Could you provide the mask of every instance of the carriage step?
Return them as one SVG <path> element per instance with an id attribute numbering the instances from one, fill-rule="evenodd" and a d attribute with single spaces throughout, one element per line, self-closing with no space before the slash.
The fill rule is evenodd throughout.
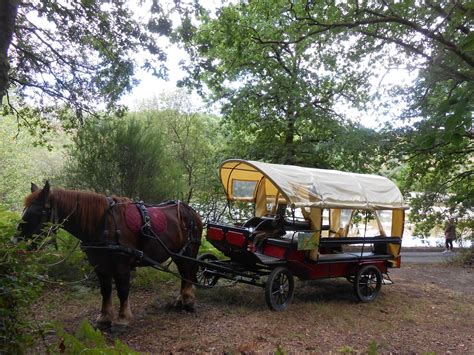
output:
<path id="1" fill-rule="evenodd" d="M 285 261 L 284 259 L 280 259 L 275 257 L 269 256 L 257 252 L 253 254 L 258 258 L 261 263 L 266 264 L 278 264 L 285 263 Z"/>

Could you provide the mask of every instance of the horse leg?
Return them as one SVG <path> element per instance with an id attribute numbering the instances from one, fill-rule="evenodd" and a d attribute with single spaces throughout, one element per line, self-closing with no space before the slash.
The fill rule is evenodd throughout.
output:
<path id="1" fill-rule="evenodd" d="M 197 265 L 192 264 L 191 266 L 189 262 L 175 261 L 182 279 L 181 282 L 181 287 L 180 294 L 176 300 L 175 305 L 178 309 L 183 309 L 189 312 L 194 312 L 195 294 L 194 296 L 193 282 L 196 282 L 196 279 Z M 196 269 L 195 271 L 192 269 Z"/>
<path id="2" fill-rule="evenodd" d="M 113 327 L 117 330 L 121 330 L 127 328 L 132 318 L 132 315 L 129 302 L 130 278 L 130 269 L 127 272 L 115 274 L 114 276 L 117 292 L 118 297 L 120 301 L 119 318 L 114 322 Z"/>
<path id="3" fill-rule="evenodd" d="M 96 271 L 100 284 L 101 293 L 102 297 L 102 304 L 101 311 L 99 315 L 96 320 L 96 324 L 97 328 L 101 329 L 106 329 L 111 327 L 112 322 L 113 318 L 112 295 L 112 279 L 111 275 L 110 275 Z"/>

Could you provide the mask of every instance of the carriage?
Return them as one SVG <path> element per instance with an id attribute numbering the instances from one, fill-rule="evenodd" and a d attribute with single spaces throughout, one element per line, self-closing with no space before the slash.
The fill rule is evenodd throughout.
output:
<path id="1" fill-rule="evenodd" d="M 25 208 L 14 240 L 27 240 L 31 249 L 36 247 L 37 241 L 61 228 L 78 238 L 99 279 L 102 296 L 102 308 L 96 324 L 101 330 L 110 327 L 127 327 L 132 316 L 129 300 L 130 270 L 138 266 L 151 266 L 163 270 L 162 263 L 170 258 L 177 266 L 181 283 L 180 293 L 175 302 L 176 307 L 193 311 L 195 298 L 192 284 L 210 288 L 223 279 L 259 286 L 265 289 L 265 299 L 270 309 L 278 311 L 286 309 L 292 301 L 295 286 L 294 277 L 304 280 L 343 277 L 352 282 L 355 294 L 361 302 L 370 302 L 376 298 L 383 284 L 390 284 L 389 269 L 401 267 L 400 251 L 406 210 L 401 193 L 395 184 L 385 177 L 242 160 L 232 159 L 223 162 L 220 167 L 220 177 L 228 201 L 250 204 L 254 210 L 251 217 L 239 223 L 227 224 L 212 222 L 207 224 L 206 239 L 226 257 L 218 259 L 214 254 L 206 253 L 197 257 L 203 228 L 199 214 L 189 206 L 179 201 L 171 201 L 157 205 L 150 205 L 117 196 L 110 197 L 92 192 L 58 189 L 51 189 L 48 181 L 42 189 L 32 183 L 31 193 L 25 200 Z M 119 316 L 114 320 L 112 304 L 112 278 L 115 282 L 120 303 Z"/>
<path id="2" fill-rule="evenodd" d="M 280 311 L 286 309 L 293 299 L 295 285 L 294 277 L 305 280 L 342 277 L 353 283 L 353 289 L 356 296 L 362 302 L 372 302 L 378 295 L 382 285 L 393 283 L 388 276 L 389 268 L 399 268 L 401 262 L 400 251 L 406 210 L 401 193 L 393 182 L 382 176 L 361 174 L 235 159 L 223 161 L 220 167 L 220 178 L 228 201 L 251 204 L 253 208 L 253 217 L 239 223 L 228 224 L 213 222 L 207 224 L 207 240 L 226 257 L 219 260 L 212 252 L 198 256 L 199 269 L 197 277 L 200 286 L 209 288 L 215 286 L 221 278 L 263 287 L 266 303 L 271 310 Z"/>

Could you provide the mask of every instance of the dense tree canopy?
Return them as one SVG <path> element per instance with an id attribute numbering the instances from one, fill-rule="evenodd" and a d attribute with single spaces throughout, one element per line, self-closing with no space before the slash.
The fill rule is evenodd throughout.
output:
<path id="1" fill-rule="evenodd" d="M 87 115 L 105 109 L 115 111 L 119 109 L 117 102 L 121 94 L 131 89 L 135 82 L 133 76 L 136 63 L 132 55 L 142 49 L 150 53 L 150 61 L 145 63 L 146 67 L 153 68 L 156 74 L 163 75 L 163 69 L 159 63 L 165 58 L 165 54 L 156 44 L 151 32 L 167 31 L 151 19 L 148 25 L 139 23 L 135 20 L 129 7 L 133 3 L 98 1 L 24 1 L 9 0 L 2 1 L 0 29 L 0 102 L 7 95 L 7 109 L 12 110 L 28 123 L 33 124 L 38 115 L 49 118 L 53 115 L 60 118 L 72 113 L 72 117 L 82 122 Z M 26 108 L 25 104 L 34 107 L 33 111 Z"/>
<path id="2" fill-rule="evenodd" d="M 415 189 L 421 192 L 413 202 L 414 220 L 435 213 L 434 205 L 447 203 L 450 208 L 435 217 L 439 220 L 450 214 L 464 217 L 472 205 L 472 189 L 474 42 L 472 31 L 473 5 L 466 1 L 357 1 L 316 3 L 276 1 L 225 3 L 209 13 L 196 1 L 175 3 L 183 18 L 178 31 L 171 33 L 171 16 L 163 11 L 158 1 L 154 1 L 145 22 L 134 21 L 128 3 L 100 1 L 65 2 L 35 1 L 26 2 L 6 1 L 1 4 L 0 73 L 1 95 L 9 92 L 9 100 L 19 117 L 39 125 L 30 126 L 31 132 L 44 133 L 49 127 L 39 117 L 63 117 L 72 113 L 80 121 L 90 112 L 121 110 L 116 104 L 121 94 L 133 85 L 134 62 L 131 53 L 142 48 L 148 49 L 159 63 L 165 55 L 155 44 L 157 34 L 167 34 L 189 52 L 191 58 L 184 66 L 188 75 L 180 84 L 196 88 L 210 101 L 220 103 L 224 119 L 218 125 L 226 143 L 214 150 L 212 157 L 236 156 L 280 162 L 367 172 L 383 172 L 398 176 L 406 191 Z M 186 174 L 186 199 L 190 199 L 200 188 L 199 180 L 205 170 L 199 160 L 202 151 L 209 152 L 208 123 L 203 132 L 199 115 L 185 114 L 176 121 L 176 110 L 162 113 L 162 131 L 166 132 L 173 147 L 170 152 Z M 411 87 L 393 87 L 382 100 L 389 111 L 395 107 L 402 115 L 382 133 L 367 129 L 346 118 L 347 108 L 354 107 L 362 111 L 377 104 L 373 82 L 382 70 L 400 67 L 408 70 L 418 78 Z M 160 64 L 146 64 L 158 74 L 163 73 Z"/>
<path id="3" fill-rule="evenodd" d="M 244 150 L 251 157 L 286 163 L 297 163 L 316 166 L 343 166 L 328 158 L 332 152 L 331 146 L 342 143 L 342 135 L 350 131 L 356 131 L 356 125 L 344 121 L 344 116 L 338 110 L 336 103 L 363 105 L 366 101 L 366 76 L 353 62 L 361 58 L 357 51 L 338 52 L 337 47 L 345 45 L 345 39 L 329 32 L 315 41 L 311 38 L 299 40 L 306 33 L 294 25 L 288 10 L 288 2 L 278 1 L 273 3 L 252 2 L 226 6 L 219 10 L 217 19 L 203 14 L 198 20 L 202 22 L 197 28 L 189 27 L 185 21 L 180 33 L 193 60 L 187 68 L 189 77 L 181 83 L 200 88 L 202 84 L 211 90 L 211 100 L 219 100 L 223 103 L 222 111 L 230 126 L 232 144 L 250 147 Z M 352 161 L 354 157 L 349 153 L 347 159 Z"/>
<path id="4" fill-rule="evenodd" d="M 189 18 L 190 11 L 185 11 L 179 38 L 184 40 L 193 60 L 188 68 L 189 77 L 183 84 L 198 86 L 204 85 L 211 89 L 213 99 L 220 99 L 230 128 L 249 156 L 283 162 L 304 162 L 311 165 L 332 166 L 344 150 L 346 161 L 353 161 L 359 152 L 367 164 L 378 155 L 388 168 L 406 165 L 402 175 L 405 186 L 425 193 L 417 195 L 422 201 L 414 204 L 413 219 L 425 219 L 437 202 L 447 203 L 451 210 L 437 215 L 437 222 L 451 214 L 462 218 L 472 205 L 473 143 L 472 120 L 473 116 L 474 42 L 472 31 L 474 9 L 471 3 L 463 1 L 417 2 L 413 0 L 396 1 L 356 1 L 320 3 L 276 1 L 270 2 L 246 2 L 221 6 L 214 16 L 202 11 L 194 21 Z M 402 103 L 406 106 L 397 122 L 391 122 L 382 137 L 372 133 L 368 136 L 339 119 L 336 102 L 351 103 L 362 109 L 365 102 L 375 103 L 375 97 L 368 98 L 370 77 L 376 77 L 384 69 L 401 67 L 419 75 L 414 86 L 408 87 L 392 87 L 383 100 L 389 111 Z M 354 170 L 354 165 L 335 164 L 340 167 Z M 376 149 L 370 149 L 370 143 L 381 140 L 383 144 L 375 143 Z M 355 170 L 359 170 L 361 164 L 355 164 Z M 306 161 L 305 155 L 315 158 Z"/>

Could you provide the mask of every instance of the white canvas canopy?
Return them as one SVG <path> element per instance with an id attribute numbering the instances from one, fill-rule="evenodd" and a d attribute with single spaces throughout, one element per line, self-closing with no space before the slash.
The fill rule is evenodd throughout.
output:
<path id="1" fill-rule="evenodd" d="M 289 205 L 294 208 L 306 207 L 329 208 L 341 208 L 371 210 L 389 209 L 393 210 L 406 209 L 401 192 L 393 182 L 387 178 L 378 175 L 358 174 L 334 170 L 318 169 L 287 165 L 274 164 L 236 159 L 231 159 L 223 162 L 220 167 L 220 177 L 229 200 L 251 200 L 256 201 L 259 190 L 264 190 L 266 196 L 276 196 L 276 198 L 284 198 Z"/>

